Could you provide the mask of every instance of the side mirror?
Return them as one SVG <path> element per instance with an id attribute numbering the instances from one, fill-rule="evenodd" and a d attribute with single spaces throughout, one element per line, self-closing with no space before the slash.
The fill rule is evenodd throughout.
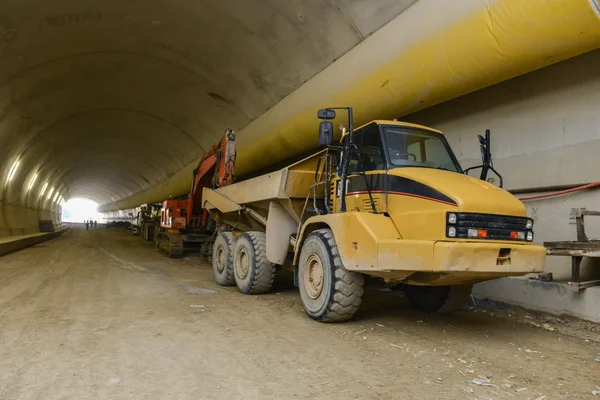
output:
<path id="1" fill-rule="evenodd" d="M 322 109 L 318 111 L 318 118 L 322 120 L 328 120 L 335 119 L 336 115 L 335 110 L 329 109 Z"/>
<path id="2" fill-rule="evenodd" d="M 495 183 L 495 178 L 492 177 L 488 179 L 488 175 L 491 170 L 499 179 L 499 187 L 503 187 L 503 179 L 501 175 L 494 169 L 492 161 L 492 156 L 490 148 L 491 142 L 491 134 L 490 130 L 486 130 L 485 137 L 481 135 L 478 135 L 478 140 L 480 144 L 480 149 L 482 161 L 482 165 L 468 168 L 462 172 L 468 175 L 469 171 L 477 169 L 481 169 L 480 179 L 487 182 L 491 183 Z"/>
<path id="3" fill-rule="evenodd" d="M 322 146 L 330 146 L 333 140 L 333 123 L 330 121 L 324 121 L 320 123 L 319 128 L 319 145 Z"/>
<path id="4" fill-rule="evenodd" d="M 482 162 L 485 164 L 487 161 L 487 150 L 485 146 L 481 144 L 480 149 Z"/>
<path id="5" fill-rule="evenodd" d="M 483 136 L 482 135 L 478 135 L 478 140 L 480 144 L 481 159 L 482 159 L 483 164 L 485 164 L 489 161 L 488 158 L 488 151 L 487 149 L 488 143 L 487 139 Z"/>

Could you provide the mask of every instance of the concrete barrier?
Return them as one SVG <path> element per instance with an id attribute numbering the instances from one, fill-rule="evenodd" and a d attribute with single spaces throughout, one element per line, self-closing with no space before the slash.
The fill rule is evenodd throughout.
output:
<path id="1" fill-rule="evenodd" d="M 504 278 L 480 283 L 474 286 L 473 294 L 474 298 L 488 299 L 518 306 L 528 309 L 536 310 L 559 316 L 568 315 L 594 322 L 600 323 L 600 287 L 593 287 L 577 292 L 564 283 L 558 282 L 544 282 L 536 280 L 517 278 Z"/>
<path id="2" fill-rule="evenodd" d="M 71 229 L 68 225 L 63 225 L 57 228 L 56 228 L 54 232 L 41 232 L 32 234 L 0 238 L 0 257 L 5 255 L 11 253 L 56 237 Z"/>

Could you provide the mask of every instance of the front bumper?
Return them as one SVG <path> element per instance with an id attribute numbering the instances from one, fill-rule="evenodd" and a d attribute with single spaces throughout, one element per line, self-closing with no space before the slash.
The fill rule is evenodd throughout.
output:
<path id="1" fill-rule="evenodd" d="M 542 272 L 546 261 L 546 250 L 543 246 L 496 243 L 448 242 L 436 242 L 433 251 L 433 257 L 432 270 L 436 272 L 454 272 L 458 271 L 469 272 L 487 272 L 513 275 Z"/>
<path id="2" fill-rule="evenodd" d="M 384 240 L 378 242 L 378 261 L 377 266 L 364 266 L 356 265 L 355 270 L 370 275 L 379 277 L 386 280 L 421 285 L 451 285 L 470 284 L 503 277 L 524 275 L 543 271 L 546 257 L 546 251 L 544 247 L 535 245 L 479 242 L 465 242 L 394 240 Z"/>
<path id="3" fill-rule="evenodd" d="M 377 271 L 429 272 L 448 273 L 458 272 L 481 273 L 492 276 L 502 276 L 521 275 L 543 271 L 546 258 L 546 249 L 542 246 L 527 244 L 518 244 L 499 242 L 440 241 L 403 240 L 380 240 L 377 245 L 378 258 Z M 368 270 L 373 268 L 358 268 L 357 269 Z"/>

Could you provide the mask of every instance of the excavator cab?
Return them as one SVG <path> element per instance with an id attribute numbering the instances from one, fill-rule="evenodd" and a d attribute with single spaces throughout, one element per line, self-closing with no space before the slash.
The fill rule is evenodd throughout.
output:
<path id="1" fill-rule="evenodd" d="M 202 207 L 202 192 L 205 187 L 217 188 L 229 185 L 234 181 L 234 167 L 236 154 L 235 147 L 235 132 L 227 128 L 221 141 L 213 146 L 207 153 L 202 156 L 194 172 L 189 193 L 186 198 L 165 200 L 161 209 L 160 222 L 160 228 L 156 236 L 156 248 L 172 257 L 182 257 L 184 250 L 184 245 L 192 246 L 196 244 L 204 245 L 214 239 L 215 224 L 207 210 Z"/>

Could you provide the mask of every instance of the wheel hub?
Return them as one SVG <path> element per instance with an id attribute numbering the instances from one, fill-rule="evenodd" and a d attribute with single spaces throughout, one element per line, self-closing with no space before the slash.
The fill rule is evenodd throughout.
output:
<path id="1" fill-rule="evenodd" d="M 318 255 L 313 253 L 309 257 L 306 264 L 306 270 L 304 276 L 304 285 L 306 289 L 308 295 L 313 299 L 317 299 L 322 292 L 323 288 L 323 284 L 324 272 L 321 259 Z"/>
<path id="2" fill-rule="evenodd" d="M 249 258 L 246 249 L 242 248 L 241 248 L 238 255 L 236 264 L 236 268 L 238 275 L 241 279 L 245 279 L 247 277 L 249 268 Z"/>
<path id="3" fill-rule="evenodd" d="M 217 250 L 217 268 L 219 272 L 223 271 L 225 267 L 225 252 L 223 246 L 219 246 Z"/>

